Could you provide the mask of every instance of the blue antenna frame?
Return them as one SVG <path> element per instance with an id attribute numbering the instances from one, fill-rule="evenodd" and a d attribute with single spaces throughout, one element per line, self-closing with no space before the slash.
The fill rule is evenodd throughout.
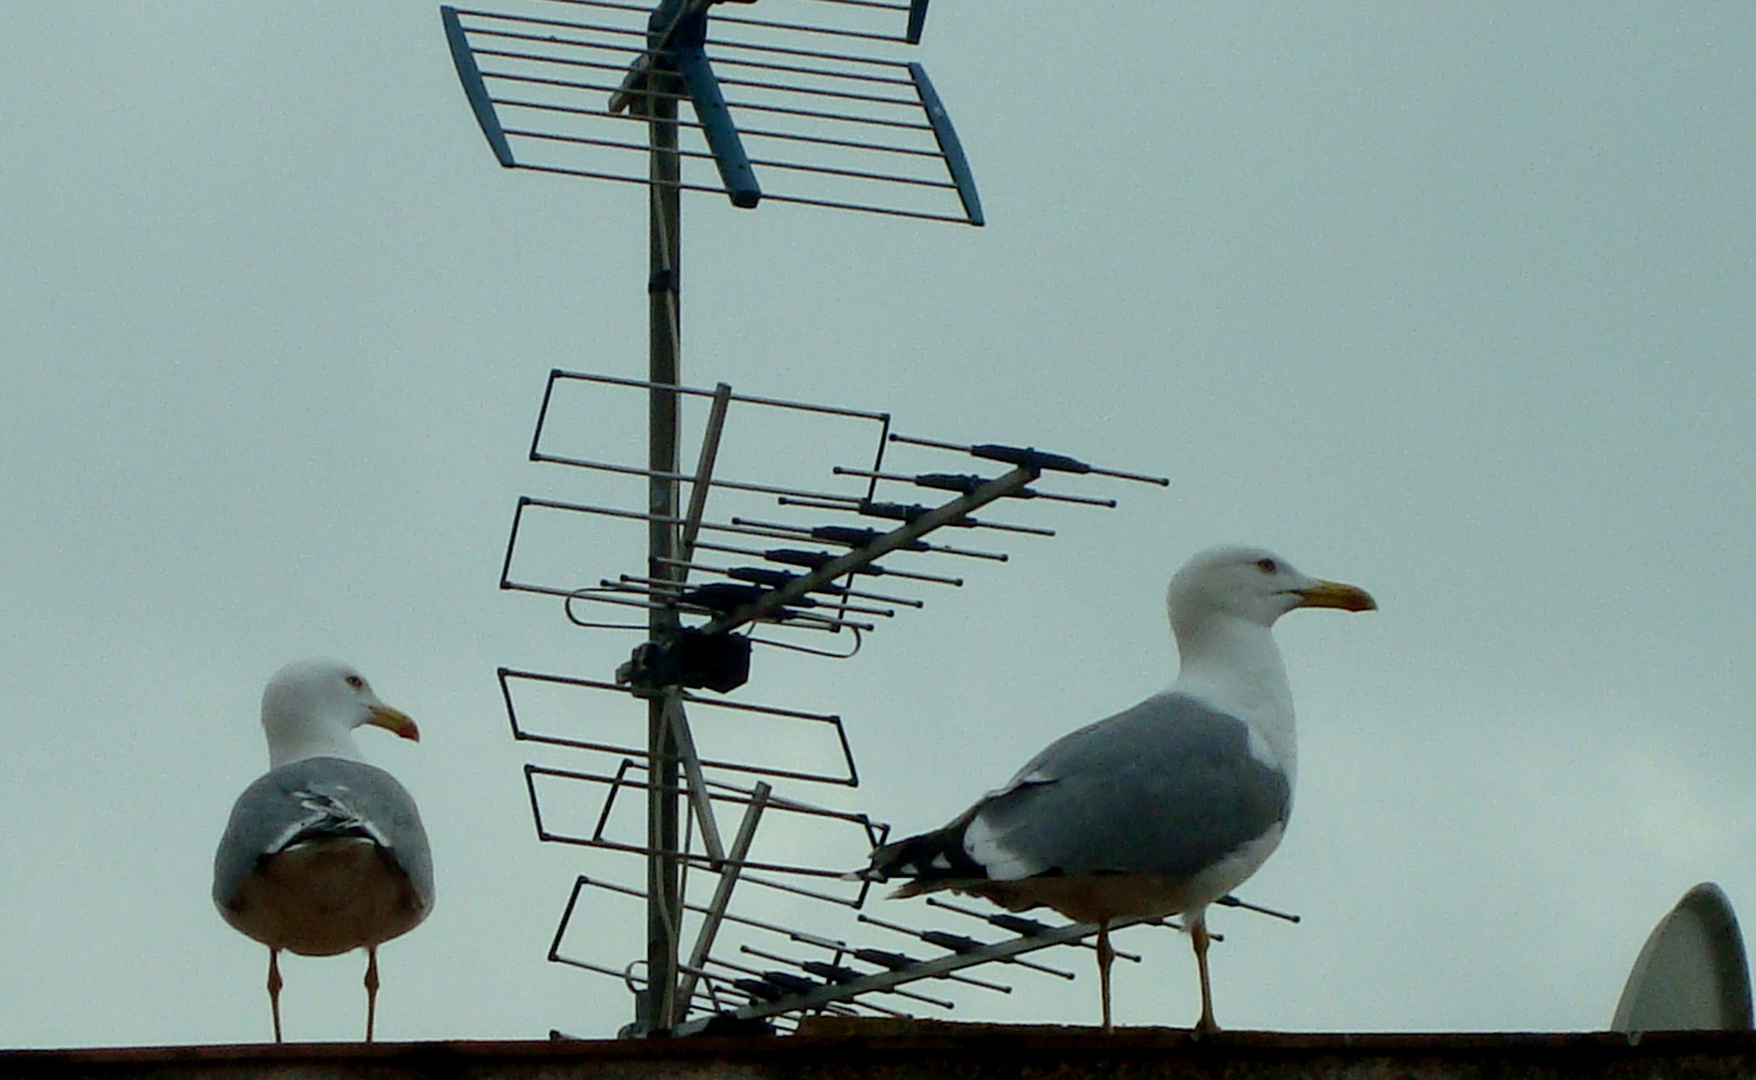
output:
<path id="1" fill-rule="evenodd" d="M 906 25 L 888 33 L 819 27 L 747 17 L 711 15 L 720 3 L 754 4 L 757 0 L 661 0 L 640 26 L 626 24 L 628 4 L 586 0 L 556 14 L 599 8 L 623 24 L 440 7 L 457 75 L 483 134 L 501 166 L 650 185 L 649 171 L 637 167 L 648 146 L 625 136 L 636 102 L 655 93 L 655 79 L 669 80 L 668 96 L 691 105 L 695 121 L 682 120 L 678 188 L 723 193 L 736 208 L 750 209 L 767 200 L 984 225 L 974 176 L 947 111 L 920 64 L 797 47 L 839 37 L 919 44 L 929 0 L 887 6 L 906 16 Z M 689 168 L 692 161 L 714 163 L 717 184 Z M 594 81 L 620 68 L 618 84 Z M 733 40 L 714 34 L 717 27 L 748 40 Z M 608 109 L 596 105 L 600 93 L 608 95 Z"/>

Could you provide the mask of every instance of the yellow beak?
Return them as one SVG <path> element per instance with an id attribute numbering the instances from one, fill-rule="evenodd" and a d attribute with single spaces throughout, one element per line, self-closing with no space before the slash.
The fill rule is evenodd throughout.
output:
<path id="1" fill-rule="evenodd" d="M 368 723 L 385 728 L 403 738 L 418 741 L 420 737 L 418 728 L 413 720 L 401 711 L 382 705 L 370 706 L 371 718 Z"/>
<path id="2" fill-rule="evenodd" d="M 1377 610 L 1377 604 L 1371 595 L 1357 586 L 1336 582 L 1319 580 L 1315 586 L 1298 591 L 1301 598 L 1300 607 L 1312 607 L 1331 608 L 1355 612 Z"/>

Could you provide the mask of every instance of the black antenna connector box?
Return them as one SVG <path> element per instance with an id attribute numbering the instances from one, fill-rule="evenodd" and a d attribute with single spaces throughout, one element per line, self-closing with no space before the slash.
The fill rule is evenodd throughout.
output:
<path id="1" fill-rule="evenodd" d="M 618 671 L 618 681 L 642 689 L 655 690 L 670 686 L 709 689 L 723 694 L 741 686 L 749 679 L 751 643 L 748 637 L 731 633 L 710 634 L 694 629 L 685 629 L 669 641 L 644 643 L 635 649 L 628 663 Z"/>

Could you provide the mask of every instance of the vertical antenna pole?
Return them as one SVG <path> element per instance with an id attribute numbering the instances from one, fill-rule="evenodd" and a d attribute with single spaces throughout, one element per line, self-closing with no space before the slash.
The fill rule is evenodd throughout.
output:
<path id="1" fill-rule="evenodd" d="M 665 387 L 679 384 L 680 324 L 680 169 L 676 97 L 680 82 L 666 57 L 655 55 L 644 103 L 650 138 L 649 303 L 649 378 L 655 385 L 649 397 L 649 468 L 656 474 L 649 482 L 649 577 L 659 581 L 676 577 L 678 491 L 678 395 Z M 667 700 L 678 692 L 673 688 L 648 700 L 649 733 L 647 991 L 641 1005 L 638 1026 L 645 1035 L 669 1031 L 675 1025 L 679 942 L 683 912 L 679 876 L 680 810 L 677 743 L 668 721 Z M 649 619 L 649 638 L 658 643 L 676 638 L 680 627 L 675 609 L 654 608 Z"/>

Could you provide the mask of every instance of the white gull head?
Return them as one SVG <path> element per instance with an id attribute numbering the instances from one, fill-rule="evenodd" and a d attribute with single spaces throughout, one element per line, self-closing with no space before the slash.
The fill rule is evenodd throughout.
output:
<path id="1" fill-rule="evenodd" d="M 1326 607 L 1352 611 L 1374 610 L 1376 603 L 1362 588 L 1305 576 L 1279 555 L 1258 547 L 1222 544 L 1197 553 L 1174 576 L 1167 591 L 1167 606 L 1182 665 L 1171 691 L 1196 697 L 1215 709 L 1240 717 L 1250 727 L 1252 752 L 1261 760 L 1295 778 L 1296 748 L 1292 699 L 1283 663 L 1270 629 L 1283 614 L 1300 607 Z"/>
<path id="2" fill-rule="evenodd" d="M 329 660 L 305 660 L 285 665 L 270 680 L 263 693 L 261 717 L 270 750 L 270 769 L 312 757 L 330 757 L 356 761 L 363 760 L 351 734 L 354 729 L 367 724 L 383 727 L 407 739 L 419 740 L 418 728 L 407 715 L 381 702 L 362 675 L 349 665 Z"/>

